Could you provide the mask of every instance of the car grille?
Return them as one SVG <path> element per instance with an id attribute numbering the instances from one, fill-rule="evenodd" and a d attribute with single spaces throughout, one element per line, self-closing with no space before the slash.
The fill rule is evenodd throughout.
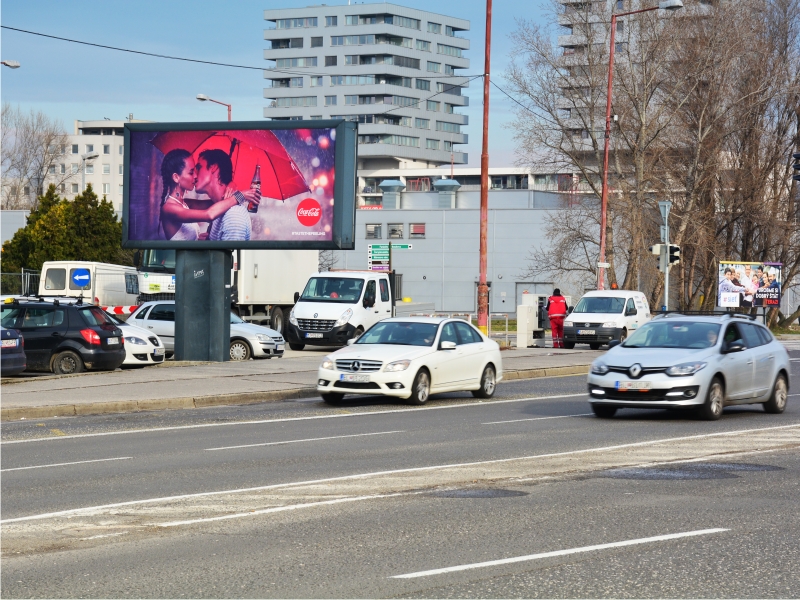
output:
<path id="1" fill-rule="evenodd" d="M 338 371 L 361 372 L 367 373 L 379 371 L 382 365 L 382 362 L 369 360 L 347 359 L 336 360 L 336 366 Z M 358 362 L 360 366 L 357 370 L 353 368 L 353 362 Z"/>
<path id="2" fill-rule="evenodd" d="M 272 336 L 271 338 L 275 343 L 279 344 L 283 344 L 284 342 L 284 338 L 281 336 Z"/>
<path id="3" fill-rule="evenodd" d="M 662 373 L 666 371 L 666 368 L 662 367 L 643 367 L 640 375 L 637 379 L 644 375 L 658 373 Z M 621 373 L 626 375 L 630 377 L 629 372 L 629 367 L 609 366 L 609 372 Z"/>
<path id="4" fill-rule="evenodd" d="M 366 383 L 348 382 L 338 381 L 334 383 L 334 388 L 357 389 L 381 389 L 378 383 L 370 382 Z"/>
<path id="5" fill-rule="evenodd" d="M 301 330 L 308 331 L 328 331 L 332 329 L 335 323 L 335 320 L 309 319 L 298 319 L 298 325 Z"/>
<path id="6" fill-rule="evenodd" d="M 602 388 L 606 394 L 602 396 L 593 396 L 593 398 L 602 401 L 602 399 L 615 400 L 622 400 L 634 402 L 647 401 L 674 400 L 686 400 L 683 396 L 673 397 L 667 397 L 666 393 L 671 390 L 667 389 L 633 390 L 629 391 L 620 391 L 613 388 Z"/>
<path id="7" fill-rule="evenodd" d="M 589 323 L 573 321 L 570 326 L 579 329 L 594 329 L 601 328 L 602 323 Z"/>
<path id="8" fill-rule="evenodd" d="M 160 345 L 157 337 L 149 337 L 148 339 L 151 343 L 153 345 L 157 347 L 161 346 Z"/>

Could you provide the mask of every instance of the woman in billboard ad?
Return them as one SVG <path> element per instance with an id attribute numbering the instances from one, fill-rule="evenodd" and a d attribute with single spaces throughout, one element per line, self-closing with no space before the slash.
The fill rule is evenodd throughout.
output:
<path id="1" fill-rule="evenodd" d="M 721 307 L 761 307 L 778 306 L 780 302 L 782 275 L 782 263 L 745 262 L 741 261 L 719 261 L 719 280 L 717 305 Z"/>
<path id="2" fill-rule="evenodd" d="M 159 131 L 130 131 L 128 241 L 190 242 L 194 248 L 203 241 L 220 242 L 278 241 L 286 242 L 331 241 L 332 235 L 334 193 L 336 130 L 331 128 L 302 129 L 170 130 Z"/>

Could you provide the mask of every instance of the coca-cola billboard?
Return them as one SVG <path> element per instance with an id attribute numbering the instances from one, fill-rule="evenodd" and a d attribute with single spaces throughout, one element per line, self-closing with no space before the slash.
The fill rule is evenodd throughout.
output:
<path id="1" fill-rule="evenodd" d="M 123 246 L 137 248 L 259 248 L 348 249 L 354 247 L 354 218 L 356 138 L 354 124 L 342 121 L 318 121 L 294 122 L 191 124 L 126 124 L 123 229 Z"/>

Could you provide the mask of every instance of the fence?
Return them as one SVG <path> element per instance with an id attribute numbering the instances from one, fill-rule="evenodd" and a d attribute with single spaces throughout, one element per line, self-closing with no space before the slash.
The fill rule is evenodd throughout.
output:
<path id="1" fill-rule="evenodd" d="M 23 269 L 20 273 L 0 273 L 0 295 L 34 295 L 38 293 L 40 275 L 39 271 L 35 271 Z"/>
<path id="2" fill-rule="evenodd" d="M 434 312 L 412 313 L 408 316 L 412 317 L 417 316 L 448 318 L 460 318 L 470 323 L 472 323 L 477 320 L 477 315 L 473 313 L 456 313 Z M 492 338 L 492 317 L 499 317 L 505 320 L 505 331 L 496 333 L 498 336 L 502 334 L 507 345 L 509 342 L 509 319 L 507 313 L 490 313 L 488 321 L 488 330 L 487 337 Z"/>

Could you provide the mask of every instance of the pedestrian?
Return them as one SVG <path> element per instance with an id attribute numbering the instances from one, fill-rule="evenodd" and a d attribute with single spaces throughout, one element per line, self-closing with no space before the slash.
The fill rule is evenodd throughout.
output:
<path id="1" fill-rule="evenodd" d="M 563 327 L 564 319 L 567 314 L 567 306 L 565 298 L 561 295 L 560 288 L 555 288 L 553 294 L 548 299 L 546 307 L 551 325 L 554 348 L 564 348 L 563 337 Z"/>

